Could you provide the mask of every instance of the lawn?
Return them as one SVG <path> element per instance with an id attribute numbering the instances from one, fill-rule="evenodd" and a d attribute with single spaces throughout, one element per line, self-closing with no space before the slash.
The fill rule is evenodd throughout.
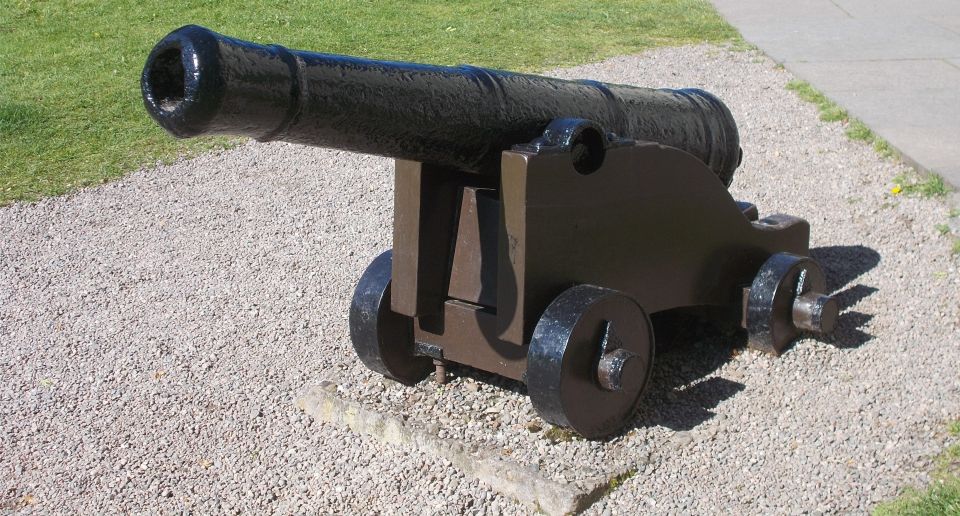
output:
<path id="1" fill-rule="evenodd" d="M 166 33 L 189 22 L 204 25 L 225 34 L 265 43 L 276 42 L 288 47 L 379 58 L 446 64 L 464 63 L 522 71 L 533 71 L 586 62 L 661 45 L 728 41 L 739 37 L 704 0 L 404 1 L 349 1 L 265 0 L 253 8 L 238 0 L 167 1 L 142 3 L 126 0 L 8 0 L 0 11 L 0 205 L 19 200 L 28 201 L 107 181 L 137 167 L 228 144 L 227 139 L 174 140 L 152 123 L 141 105 L 138 74 L 151 47 Z"/>

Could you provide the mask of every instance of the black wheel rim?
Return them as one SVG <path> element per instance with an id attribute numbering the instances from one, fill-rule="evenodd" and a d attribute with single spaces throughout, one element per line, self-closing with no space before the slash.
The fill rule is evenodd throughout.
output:
<path id="1" fill-rule="evenodd" d="M 630 420 L 649 379 L 654 357 L 654 339 L 649 319 L 643 309 L 627 296 L 615 291 L 582 284 L 567 290 L 550 304 L 536 326 L 529 349 L 527 372 L 528 391 L 535 408 L 544 419 L 554 424 L 571 428 L 587 438 L 598 438 L 614 433 Z M 600 359 L 601 347 L 608 324 L 616 345 L 637 355 L 629 374 L 624 377 L 623 387 L 617 391 L 606 390 L 598 383 L 597 366 Z"/>
<path id="2" fill-rule="evenodd" d="M 351 339 L 355 350 L 362 363 L 372 370 L 405 384 L 414 384 L 426 378 L 432 369 L 430 358 L 414 355 L 413 323 L 411 318 L 392 312 L 390 306 L 392 251 L 388 250 L 373 260 L 361 277 L 356 287 L 351 305 L 349 320 Z"/>

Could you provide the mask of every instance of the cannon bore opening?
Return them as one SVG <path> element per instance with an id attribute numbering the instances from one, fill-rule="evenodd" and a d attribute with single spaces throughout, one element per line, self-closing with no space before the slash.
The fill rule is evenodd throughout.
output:
<path id="1" fill-rule="evenodd" d="M 165 111 L 174 111 L 185 98 L 185 72 L 180 48 L 170 48 L 159 53 L 154 59 L 149 71 L 149 86 L 156 104 L 161 109 Z"/>

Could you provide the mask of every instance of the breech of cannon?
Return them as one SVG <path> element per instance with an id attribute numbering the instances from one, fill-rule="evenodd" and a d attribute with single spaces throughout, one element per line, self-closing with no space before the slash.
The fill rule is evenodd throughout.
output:
<path id="1" fill-rule="evenodd" d="M 722 101 L 699 89 L 652 89 L 583 81 L 571 81 L 465 66 L 450 67 L 381 61 L 286 49 L 277 45 L 261 45 L 228 37 L 192 24 L 174 31 L 158 43 L 147 60 L 141 79 L 144 102 L 151 116 L 170 133 L 182 138 L 211 134 L 245 135 L 262 141 L 277 140 L 367 153 L 423 162 L 470 172 L 497 174 L 501 152 L 540 136 L 551 121 L 561 117 L 588 119 L 617 137 L 656 142 L 683 150 L 700 159 L 728 186 L 740 161 L 739 137 L 734 119 Z"/>

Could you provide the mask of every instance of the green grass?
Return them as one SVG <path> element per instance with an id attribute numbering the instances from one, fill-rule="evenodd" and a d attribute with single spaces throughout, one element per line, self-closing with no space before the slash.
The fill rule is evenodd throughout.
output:
<path id="1" fill-rule="evenodd" d="M 799 80 L 792 80 L 786 85 L 787 89 L 795 92 L 801 99 L 814 104 L 819 108 L 821 120 L 831 122 L 843 122 L 846 126 L 845 133 L 853 140 L 863 141 L 873 146 L 876 152 L 884 158 L 898 158 L 898 153 L 888 142 L 877 135 L 858 119 L 849 116 L 848 112 L 832 101 L 805 81 Z"/>
<path id="2" fill-rule="evenodd" d="M 937 197 L 942 197 L 949 193 L 950 189 L 941 176 L 932 173 L 921 176 L 915 173 L 901 173 L 894 177 L 894 192 L 900 193 L 928 198 Z"/>
<path id="3" fill-rule="evenodd" d="M 636 475 L 638 471 L 636 468 L 631 468 L 617 475 L 611 479 L 604 493 L 605 497 L 620 487 L 630 479 Z"/>
<path id="4" fill-rule="evenodd" d="M 874 511 L 874 516 L 927 516 L 960 515 L 960 444 L 954 444 L 938 457 L 936 466 L 932 476 L 933 480 L 932 485 L 922 490 L 908 488 L 902 495 L 896 499 L 878 506 Z M 960 421 L 955 421 L 948 426 L 948 430 L 952 436 L 960 436 Z"/>
<path id="5" fill-rule="evenodd" d="M 260 42 L 277 42 L 289 47 L 377 58 L 444 64 L 465 63 L 521 71 L 533 71 L 585 62 L 662 45 L 739 40 L 736 31 L 724 22 L 705 0 L 595 0 L 351 1 L 264 0 L 253 5 L 239 0 L 144 2 L 125 0 L 7 0 L 0 9 L 0 206 L 15 200 L 31 200 L 106 181 L 137 167 L 230 144 L 226 139 L 176 141 L 162 132 L 147 116 L 140 101 L 139 73 L 150 48 L 166 33 L 186 23 L 202 24 L 229 35 Z"/>
<path id="6" fill-rule="evenodd" d="M 570 442 L 578 439 L 581 437 L 573 431 L 562 427 L 553 426 L 548 429 L 542 434 L 542 438 L 549 440 L 551 443 L 556 444 L 560 442 Z"/>

